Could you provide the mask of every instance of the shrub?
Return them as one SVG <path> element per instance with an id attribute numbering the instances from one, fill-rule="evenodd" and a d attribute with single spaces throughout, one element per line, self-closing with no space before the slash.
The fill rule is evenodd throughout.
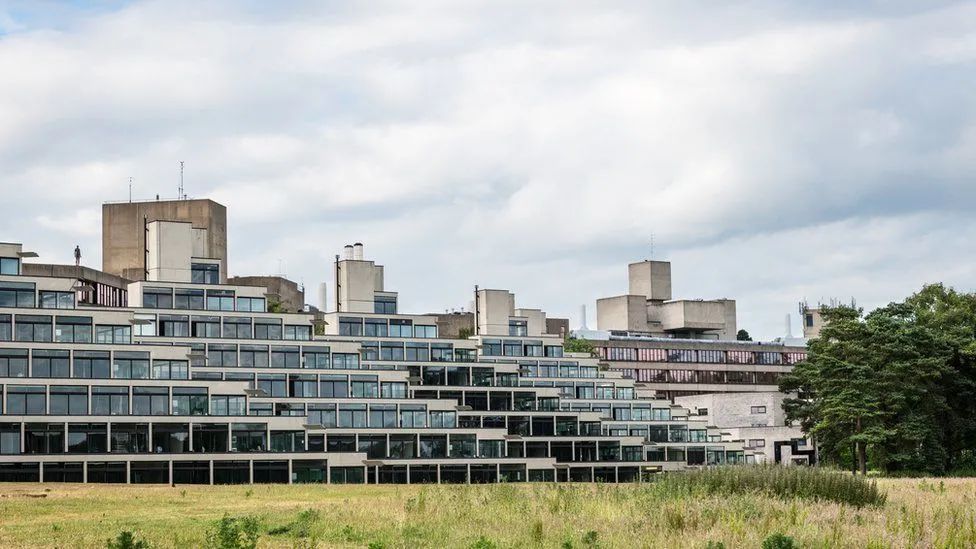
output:
<path id="1" fill-rule="evenodd" d="M 817 468 L 761 465 L 763 466 L 733 466 L 712 468 L 686 472 L 664 474 L 656 479 L 652 489 L 662 494 L 681 497 L 696 495 L 719 495 L 723 496 L 756 493 L 786 499 L 797 498 L 840 503 L 861 507 L 868 505 L 883 505 L 886 500 L 885 494 L 879 490 L 875 481 L 870 481 L 848 474 Z"/>
<path id="2" fill-rule="evenodd" d="M 230 517 L 225 515 L 207 532 L 207 547 L 213 549 L 256 549 L 260 528 L 260 522 L 254 517 Z"/>
<path id="3" fill-rule="evenodd" d="M 106 549 L 148 549 L 150 546 L 146 541 L 137 539 L 131 531 L 123 530 L 117 535 L 115 539 L 109 539 L 106 544 Z"/>
<path id="4" fill-rule="evenodd" d="M 770 535 L 762 542 L 762 549 L 799 549 L 793 538 L 777 532 Z"/>
<path id="5" fill-rule="evenodd" d="M 471 549 L 497 549 L 498 546 L 491 540 L 485 536 L 481 536 L 471 545 Z"/>

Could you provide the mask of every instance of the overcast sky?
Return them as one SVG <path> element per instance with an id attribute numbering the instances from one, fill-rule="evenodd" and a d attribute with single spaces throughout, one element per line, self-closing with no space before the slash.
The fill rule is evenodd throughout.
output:
<path id="1" fill-rule="evenodd" d="M 652 257 L 673 261 L 674 297 L 737 299 L 739 326 L 766 340 L 783 335 L 788 312 L 798 333 L 797 301 L 855 297 L 866 308 L 904 297 L 927 283 L 941 281 L 971 292 L 976 284 L 976 4 L 960 2 L 795 2 L 505 2 L 173 2 L 0 2 L 0 241 L 21 241 L 47 262 L 71 262 L 74 244 L 82 245 L 85 265 L 100 267 L 100 203 L 127 199 L 130 176 L 135 198 L 176 197 L 181 159 L 186 162 L 186 192 L 192 197 L 210 197 L 228 206 L 230 274 L 273 274 L 281 271 L 306 285 L 312 303 L 318 282 L 331 279 L 331 260 L 346 242 L 363 241 L 367 257 L 387 266 L 387 289 L 401 292 L 401 312 L 428 312 L 468 306 L 474 285 L 515 290 L 519 303 L 578 321 L 578 305 L 588 303 L 593 328 L 596 298 L 627 292 L 626 263 Z"/>

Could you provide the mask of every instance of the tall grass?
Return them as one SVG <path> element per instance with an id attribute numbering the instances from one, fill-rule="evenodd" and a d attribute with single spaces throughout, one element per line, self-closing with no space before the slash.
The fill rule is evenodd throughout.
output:
<path id="1" fill-rule="evenodd" d="M 714 468 L 686 472 L 665 474 L 654 480 L 654 489 L 665 495 L 678 496 L 760 494 L 785 499 L 797 498 L 846 504 L 858 507 L 885 504 L 886 496 L 878 487 L 874 480 L 869 481 L 861 477 L 820 468 L 769 466 L 758 465 L 754 466 L 734 466 Z"/>

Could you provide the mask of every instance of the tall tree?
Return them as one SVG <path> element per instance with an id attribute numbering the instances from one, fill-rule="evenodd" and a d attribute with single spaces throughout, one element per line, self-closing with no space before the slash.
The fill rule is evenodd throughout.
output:
<path id="1" fill-rule="evenodd" d="M 976 467 L 976 295 L 959 293 L 940 285 L 929 285 L 908 299 L 876 309 L 866 316 L 851 307 L 823 308 L 824 325 L 819 338 L 810 340 L 808 358 L 781 379 L 781 390 L 791 394 L 783 403 L 789 419 L 798 421 L 803 429 L 817 439 L 823 458 L 865 473 L 869 465 L 887 472 L 923 472 L 940 475 L 963 466 Z"/>

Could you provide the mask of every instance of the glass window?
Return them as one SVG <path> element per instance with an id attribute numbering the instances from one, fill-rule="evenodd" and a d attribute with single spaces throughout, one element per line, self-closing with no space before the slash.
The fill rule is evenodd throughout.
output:
<path id="1" fill-rule="evenodd" d="M 413 337 L 413 331 L 412 320 L 406 319 L 390 319 L 389 334 L 390 337 Z"/>
<path id="2" fill-rule="evenodd" d="M 0 274 L 5 275 L 20 275 L 20 259 L 16 258 L 0 257 Z"/>
<path id="3" fill-rule="evenodd" d="M 304 341 L 311 340 L 311 326 L 303 325 L 284 325 L 283 338 L 285 340 L 299 340 Z"/>
<path id="4" fill-rule="evenodd" d="M 15 315 L 15 335 L 17 341 L 46 342 L 51 342 L 53 338 L 52 317 L 39 315 Z"/>
<path id="5" fill-rule="evenodd" d="M 86 386 L 57 386 L 53 385 L 50 387 L 49 406 L 49 414 L 54 415 L 88 415 L 88 390 Z"/>
<path id="6" fill-rule="evenodd" d="M 127 344 L 131 343 L 131 326 L 96 325 L 96 342 L 102 344 Z"/>
<path id="7" fill-rule="evenodd" d="M 0 307 L 11 307 L 33 308 L 35 305 L 35 283 L 9 282 L 5 281 L 0 283 Z"/>
<path id="8" fill-rule="evenodd" d="M 91 397 L 92 405 L 91 415 L 127 415 L 129 412 L 129 391 L 128 387 L 104 387 L 96 386 L 92 388 L 92 395 Z M 113 425 L 113 431 L 116 429 Z"/>
<path id="9" fill-rule="evenodd" d="M 265 298 L 243 297 L 238 297 L 238 304 L 237 309 L 238 311 L 259 312 L 266 312 L 266 302 Z"/>
<path id="10" fill-rule="evenodd" d="M 323 375 L 319 377 L 319 395 L 323 398 L 344 398 L 348 397 L 349 393 L 347 376 L 339 375 Z"/>
<path id="11" fill-rule="evenodd" d="M 157 336 L 157 328 L 156 315 L 152 314 L 134 314 L 134 335 L 139 336 Z"/>
<path id="12" fill-rule="evenodd" d="M 148 308 L 169 309 L 173 308 L 174 303 L 173 296 L 173 292 L 172 288 L 155 288 L 147 287 L 143 289 L 143 307 Z"/>
<path id="13" fill-rule="evenodd" d="M 58 316 L 55 322 L 55 341 L 60 342 L 92 343 L 92 317 Z"/>
<path id="14" fill-rule="evenodd" d="M 172 391 L 172 415 L 207 415 L 209 410 L 208 395 L 208 390 L 204 387 L 174 387 Z"/>
<path id="15" fill-rule="evenodd" d="M 255 339 L 272 340 L 281 340 L 283 335 L 281 321 L 276 319 L 267 319 L 260 318 L 255 319 L 254 330 L 254 335 Z"/>
<path id="16" fill-rule="evenodd" d="M 269 348 L 265 345 L 240 345 L 240 365 L 245 368 L 250 367 L 269 367 L 270 362 Z"/>
<path id="17" fill-rule="evenodd" d="M 389 333 L 387 320 L 383 319 L 365 319 L 364 330 L 364 335 L 370 337 L 388 337 Z"/>
<path id="18" fill-rule="evenodd" d="M 271 367 L 278 368 L 300 368 L 300 362 L 299 347 L 295 346 L 271 346 Z"/>
<path id="19" fill-rule="evenodd" d="M 70 378 L 70 364 L 69 351 L 65 350 L 42 350 L 34 349 L 32 353 L 31 377 L 40 378 Z"/>
<path id="20" fill-rule="evenodd" d="M 152 379 L 172 379 L 183 380 L 189 378 L 189 368 L 188 361 L 172 360 L 152 360 Z"/>
<path id="21" fill-rule="evenodd" d="M 197 284 L 220 284 L 220 279 L 219 264 L 201 263 L 191 263 L 191 282 Z"/>
<path id="22" fill-rule="evenodd" d="M 72 453 L 102 453 L 107 451 L 107 424 L 103 423 L 98 424 L 94 423 L 70 423 L 68 426 L 68 451 Z"/>
<path id="23" fill-rule="evenodd" d="M 39 291 L 39 304 L 41 308 L 52 309 L 75 309 L 75 292 L 44 291 Z"/>
<path id="24" fill-rule="evenodd" d="M 6 413 L 9 415 L 42 415 L 46 414 L 46 392 L 44 386 L 22 385 L 6 385 L 7 393 Z"/>
<path id="25" fill-rule="evenodd" d="M 207 344 L 207 361 L 206 365 L 210 367 L 235 367 L 238 365 L 237 346 L 229 344 Z"/>
<path id="26" fill-rule="evenodd" d="M 132 387 L 132 415 L 169 415 L 169 396 L 167 387 Z"/>
<path id="27" fill-rule="evenodd" d="M 190 327 L 189 316 L 185 315 L 159 315 L 158 319 L 159 335 L 166 337 L 190 337 Z"/>
<path id="28" fill-rule="evenodd" d="M 363 336 L 363 318 L 347 318 L 339 317 L 339 336 Z"/>
<path id="29" fill-rule="evenodd" d="M 189 289 L 177 288 L 175 291 L 174 308 L 178 309 L 199 310 L 205 309 L 205 303 L 204 290 L 200 289 Z"/>
<path id="30" fill-rule="evenodd" d="M 390 296 L 375 296 L 374 301 L 374 313 L 381 314 L 397 314 L 397 306 L 396 297 Z"/>
<path id="31" fill-rule="evenodd" d="M 8 314 L 0 314 L 0 341 L 8 341 L 12 340 L 13 336 L 13 331 L 12 316 Z"/>
<path id="32" fill-rule="evenodd" d="M 191 316 L 191 323 L 192 336 L 199 338 L 219 338 L 221 334 L 220 316 Z"/>
<path id="33" fill-rule="evenodd" d="M 8 378 L 16 378 L 27 377 L 28 369 L 28 351 L 25 349 L 0 349 L 0 377 Z"/>
<path id="34" fill-rule="evenodd" d="M 96 378 L 100 379 L 109 378 L 111 373 L 110 356 L 108 352 L 76 351 L 74 353 L 72 368 L 72 377 L 77 378 Z"/>
<path id="35" fill-rule="evenodd" d="M 252 331 L 251 318 L 247 317 L 223 317 L 223 338 L 246 339 L 252 338 Z"/>
<path id="36" fill-rule="evenodd" d="M 112 368 L 112 378 L 119 379 L 150 379 L 150 368 L 149 353 L 145 352 L 115 352 L 113 357 Z"/>
<path id="37" fill-rule="evenodd" d="M 327 369 L 331 367 L 330 355 L 328 347 L 303 347 L 304 366 L 305 368 L 316 369 Z"/>
<path id="38" fill-rule="evenodd" d="M 207 310 L 228 311 L 234 311 L 235 292 L 232 290 L 206 290 Z"/>

